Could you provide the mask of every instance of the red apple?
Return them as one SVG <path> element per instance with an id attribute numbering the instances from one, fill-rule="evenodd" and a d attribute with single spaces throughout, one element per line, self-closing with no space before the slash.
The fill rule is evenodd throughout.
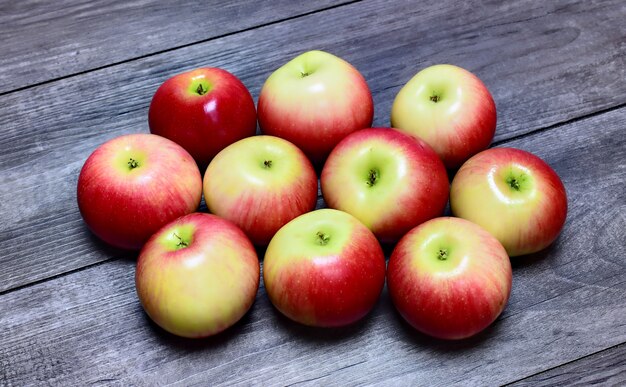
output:
<path id="1" fill-rule="evenodd" d="M 137 293 L 143 307 L 152 320 L 169 332 L 183 337 L 196 338 L 209 336 L 221 332 L 236 323 L 252 306 L 259 286 L 260 274 L 259 262 L 254 247 L 242 231 L 230 222 L 210 214 L 194 213 L 175 220 L 162 228 L 146 243 L 138 258 L 135 280 Z"/>
<path id="2" fill-rule="evenodd" d="M 275 71 L 266 81 L 261 91 L 258 102 L 258 114 L 261 131 L 265 134 L 281 137 L 295 144 L 317 165 L 321 165 L 334 146 L 351 132 L 371 126 L 373 118 L 373 100 L 365 79 L 351 64 L 331 54 L 321 51 L 309 51 L 298 56 Z"/>
<path id="3" fill-rule="evenodd" d="M 198 208 L 202 192 L 202 182 L 200 173 L 194 160 L 182 147 L 165 138 L 150 134 L 132 134 L 115 138 L 101 145 L 87 159 L 79 175 L 77 190 L 77 199 L 80 212 L 84 220 L 93 233 L 106 242 L 114 246 L 127 249 L 140 249 L 147 239 L 165 224 Z"/>
<path id="4" fill-rule="evenodd" d="M 421 223 L 442 214 L 448 201 L 449 184 L 445 167 L 434 151 L 425 142 L 390 128 L 369 128 L 352 133 L 339 143 L 329 156 L 321 174 L 321 187 L 324 199 L 329 207 L 341 210 L 352 214 L 367 226 L 382 242 L 395 242 L 412 228 Z"/>
<path id="5" fill-rule="evenodd" d="M 567 211 L 567 200 L 565 188 L 556 172 L 543 160 L 529 152 L 512 148 L 494 148 L 479 153 L 466 162 L 457 173 L 452 183 L 450 200 L 452 213 L 480 225 L 495 236 L 503 245 L 510 256 L 516 256 L 533 253 L 545 248 L 557 238 L 565 223 Z"/>
<path id="6" fill-rule="evenodd" d="M 480 79 L 467 70 L 451 65 L 435 65 L 422 70 L 410 80 L 398 93 L 393 103 L 391 114 L 391 125 L 425 141 L 434 149 L 449 169 L 455 169 L 473 155 L 487 148 L 493 138 L 496 127 L 496 107 L 490 92 Z"/>
<path id="7" fill-rule="evenodd" d="M 322 327 L 334 327 L 347 325 L 364 317 L 374 306 L 382 290 L 385 279 L 385 261 L 383 252 L 374 235 L 354 217 L 344 212 L 328 209 L 322 209 L 305 214 L 291 221 L 279 230 L 269 244 L 264 259 L 263 277 L 266 290 L 272 303 L 279 311 L 292 320 L 306 325 Z"/>
<path id="8" fill-rule="evenodd" d="M 165 81 L 157 90 L 150 105 L 149 114 L 149 126 L 152 133 L 171 139 L 185 148 L 193 157 L 203 171 L 215 155 L 228 145 L 256 133 L 256 113 L 253 99 L 244 84 L 236 77 L 223 69 L 215 68 L 201 68 L 176 75 Z"/>
<path id="9" fill-rule="evenodd" d="M 315 208 L 317 197 L 317 177 L 309 160 L 296 146 L 281 138 L 269 136 L 255 136 L 238 141 L 222 150 L 211 162 L 204 176 L 204 197 L 210 212 L 230 220 L 242 228 L 255 245 L 267 245 L 274 234 L 285 224 L 296 217 Z"/>
<path id="10" fill-rule="evenodd" d="M 512 268 L 505 249 L 492 235 L 477 225 L 462 219 L 445 217 L 430 220 L 411 230 L 396 246 L 389 261 L 387 283 L 391 298 L 398 311 L 408 323 L 421 332 L 438 338 L 449 339 L 462 339 L 476 334 L 491 324 L 502 312 L 510 295 L 512 280 Z"/>

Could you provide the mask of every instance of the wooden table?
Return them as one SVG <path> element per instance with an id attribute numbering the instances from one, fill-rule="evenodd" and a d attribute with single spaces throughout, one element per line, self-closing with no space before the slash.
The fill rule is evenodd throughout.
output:
<path id="1" fill-rule="evenodd" d="M 155 2 L 147 0 L 110 2 L 69 1 L 45 2 L 4 0 L 0 2 L 0 366 L 0 385 L 111 385 L 198 384 L 321 385 L 384 384 L 388 385 L 513 384 L 625 384 L 626 376 L 626 3 L 622 0 L 594 1 L 382 1 L 239 1 Z M 266 76 L 291 58 L 312 48 L 330 51 L 354 64 L 368 80 L 375 102 L 374 126 L 388 126 L 391 103 L 398 90 L 417 71 L 431 64 L 454 63 L 475 72 L 493 92 L 499 114 L 494 146 L 510 146 L 532 151 L 548 162 L 563 179 L 569 196 L 569 215 L 562 235 L 548 250 L 513 260 L 514 280 L 510 302 L 498 321 L 477 337 L 456 343 L 432 340 L 411 329 L 394 310 L 386 290 L 373 312 L 360 323 L 344 329 L 315 330 L 287 321 L 272 308 L 262 284 L 252 310 L 230 330 L 214 338 L 197 341 L 179 339 L 154 326 L 143 312 L 134 290 L 135 254 L 109 248 L 89 233 L 78 212 L 75 195 L 78 173 L 85 159 L 99 144 L 118 135 L 148 131 L 147 114 L 150 98 L 160 83 L 174 74 L 200 66 L 218 66 L 233 72 L 248 86 L 256 100 Z"/>

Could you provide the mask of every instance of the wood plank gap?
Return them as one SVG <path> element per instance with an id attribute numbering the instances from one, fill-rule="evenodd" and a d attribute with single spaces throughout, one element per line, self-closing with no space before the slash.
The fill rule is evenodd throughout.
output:
<path id="1" fill-rule="evenodd" d="M 362 2 L 364 0 L 354 0 L 343 3 L 337 4 L 285 18 L 272 21 L 211 37 L 193 42 L 180 45 L 127 59 L 100 66 L 54 78 L 40 82 L 2 92 L 0 92 L 0 97 L 9 94 L 60 81 L 73 77 L 83 75 L 92 72 L 128 63 L 147 58 L 169 52 L 208 42 L 251 31 L 273 25 L 305 17 L 356 3 Z"/>
<path id="2" fill-rule="evenodd" d="M 71 270 L 51 276 L 43 278 L 21 285 L 8 289 L 0 291 L 0 297 L 10 293 L 31 287 L 44 283 L 48 281 L 60 278 L 96 267 L 119 260 L 121 257 L 116 257 L 104 260 L 90 264 Z"/>
<path id="3" fill-rule="evenodd" d="M 594 117 L 600 115 L 608 113 L 626 107 L 626 103 L 622 103 L 608 108 L 598 110 L 594 112 L 586 114 L 562 121 L 543 127 L 505 139 L 493 142 L 489 148 L 494 147 L 527 137 L 545 132 L 554 129 L 579 121 Z"/>
<path id="4" fill-rule="evenodd" d="M 621 346 L 626 344 L 626 341 L 621 343 L 617 344 L 578 358 L 544 370 L 511 382 L 505 384 L 502 386 L 510 386 L 520 382 L 542 374 L 551 371 L 568 365 L 587 358 L 598 355 L 605 352 L 615 349 Z"/>

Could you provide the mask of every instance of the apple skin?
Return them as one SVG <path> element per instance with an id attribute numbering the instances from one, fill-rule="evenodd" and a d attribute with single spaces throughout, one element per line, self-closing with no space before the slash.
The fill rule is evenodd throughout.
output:
<path id="1" fill-rule="evenodd" d="M 191 338 L 201 338 L 217 334 L 239 321 L 251 307 L 256 297 L 260 279 L 260 266 L 255 249 L 243 232 L 231 222 L 210 214 L 194 213 L 180 218 L 168 224 L 151 237 L 142 250 L 138 258 L 135 278 L 136 290 L 143 308 L 153 321 L 167 331 L 179 336 Z"/>
<path id="2" fill-rule="evenodd" d="M 442 214 L 448 201 L 449 191 L 449 182 L 445 167 L 431 147 L 421 140 L 390 128 L 368 128 L 351 134 L 339 143 L 329 156 L 321 174 L 321 190 L 326 203 L 330 207 L 350 213 L 362 222 L 384 243 L 396 242 L 407 232 L 418 224 Z M 371 180 L 373 173 L 377 174 L 373 185 Z"/>
<path id="3" fill-rule="evenodd" d="M 369 88 L 364 78 L 357 69 L 344 60 L 326 52 L 314 50 L 303 53 L 276 70 L 264 83 L 258 101 L 258 118 L 262 133 L 284 138 L 298 146 L 315 165 L 321 166 L 327 156 L 337 143 L 352 131 L 370 127 L 373 119 L 373 99 Z"/>
<path id="4" fill-rule="evenodd" d="M 459 218 L 442 217 L 430 220 L 413 229 L 399 241 L 390 258 L 387 273 L 387 286 L 394 305 L 405 320 L 417 330 L 434 337 L 444 339 L 463 339 L 476 334 L 491 324 L 502 312 L 509 298 L 512 284 L 512 268 L 505 249 L 492 235 L 477 225 Z"/>
<path id="5" fill-rule="evenodd" d="M 429 67 L 416 74 L 399 92 L 393 102 L 391 114 L 391 126 L 426 141 L 437 153 L 448 169 L 456 169 L 465 161 L 475 154 L 487 148 L 494 137 L 497 117 L 495 103 L 489 91 L 480 79 L 470 72 L 457 66 L 443 64 Z"/>
<path id="6" fill-rule="evenodd" d="M 478 224 L 494 235 L 503 245 L 511 257 L 533 253 L 546 248 L 557 238 L 565 223 L 567 212 L 567 198 L 565 188 L 557 173 L 543 160 L 529 152 L 512 148 L 493 148 L 475 155 L 462 166 L 453 179 L 450 200 L 452 213 L 456 216 L 467 219 Z M 514 188 L 515 183 L 519 189 Z"/>
<path id="7" fill-rule="evenodd" d="M 204 197 L 210 212 L 230 220 L 241 228 L 256 246 L 267 245 L 274 234 L 284 225 L 298 216 L 314 209 L 317 201 L 317 176 L 309 160 L 296 146 L 281 138 L 261 135 L 244 139 L 232 144 L 220 152 L 209 165 L 204 177 Z"/>
<path id="8" fill-rule="evenodd" d="M 256 132 L 256 112 L 254 102 L 249 91 L 239 79 L 227 71 L 219 68 L 199 68 L 170 77 L 158 88 L 152 99 L 149 110 L 149 125 L 151 133 L 168 138 L 184 147 L 196 161 L 203 173 L 213 156 L 227 146 L 245 137 L 253 136 Z"/>
<path id="9" fill-rule="evenodd" d="M 354 217 L 346 213 L 330 209 L 321 209 L 303 215 L 293 220 L 279 230 L 271 241 L 265 253 L 263 273 L 265 288 L 271 302 L 282 314 L 295 321 L 305 325 L 319 327 L 338 327 L 353 323 L 364 317 L 374 306 L 379 297 L 385 282 L 385 259 L 382 249 L 374 235 Z"/>
<path id="10" fill-rule="evenodd" d="M 77 190 L 77 199 L 79 210 L 86 224 L 95 235 L 113 246 L 125 249 L 139 250 L 151 235 L 167 223 L 181 216 L 194 212 L 199 206 L 202 193 L 202 179 L 195 161 L 182 147 L 165 138 L 150 134 L 131 134 L 114 138 L 99 146 L 88 158 L 83 166 L 78 179 Z M 133 159 L 136 167 L 130 168 Z"/>

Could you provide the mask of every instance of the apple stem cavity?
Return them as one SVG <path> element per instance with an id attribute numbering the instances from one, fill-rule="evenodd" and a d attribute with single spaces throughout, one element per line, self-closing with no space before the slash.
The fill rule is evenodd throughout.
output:
<path id="1" fill-rule="evenodd" d="M 197 88 L 196 89 L 196 93 L 199 95 L 203 95 L 207 93 L 208 91 L 208 89 L 205 89 L 202 84 L 203 83 L 199 83 Z"/>
<path id="2" fill-rule="evenodd" d="M 177 245 L 176 244 L 177 249 L 188 247 L 188 243 L 187 242 L 183 240 L 184 239 L 177 234 L 175 233 L 173 234 L 179 241 Z"/>
<path id="3" fill-rule="evenodd" d="M 131 157 L 127 163 L 129 165 L 129 169 L 131 170 L 136 168 L 140 166 L 139 165 L 138 161 L 132 158 Z"/>
<path id="4" fill-rule="evenodd" d="M 444 248 L 440 248 L 438 252 L 437 257 L 439 260 L 443 261 L 447 260 L 448 256 L 448 250 Z"/>
<path id="5" fill-rule="evenodd" d="M 317 239 L 318 244 L 323 246 L 328 244 L 329 240 L 330 240 L 330 236 L 320 231 L 319 230 L 316 234 L 318 238 Z"/>
<path id="6" fill-rule="evenodd" d="M 371 169 L 369 172 L 367 181 L 366 182 L 369 187 L 374 186 L 379 178 L 379 171 L 375 169 Z"/>
<path id="7" fill-rule="evenodd" d="M 509 186 L 513 189 L 517 191 L 519 191 L 521 187 L 520 186 L 520 182 L 517 178 L 513 177 L 509 177 L 506 181 Z"/>
<path id="8" fill-rule="evenodd" d="M 264 166 L 264 168 L 268 169 L 272 167 L 272 161 L 270 160 L 265 160 L 263 164 Z"/>

